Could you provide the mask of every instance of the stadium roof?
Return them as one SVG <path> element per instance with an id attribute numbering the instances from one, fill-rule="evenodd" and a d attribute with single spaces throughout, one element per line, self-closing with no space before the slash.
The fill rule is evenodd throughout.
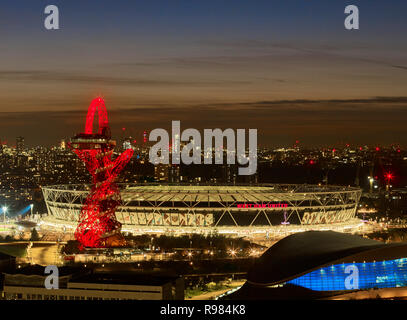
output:
<path id="1" fill-rule="evenodd" d="M 248 274 L 248 283 L 263 286 L 268 286 L 284 282 L 325 266 L 330 265 L 343 263 L 395 259 L 406 256 L 407 243 L 397 243 L 387 244 L 358 236 L 330 231 L 308 231 L 291 235 L 279 241 L 265 252 L 257 261 Z"/>
<path id="2" fill-rule="evenodd" d="M 286 200 L 295 201 L 301 201 L 317 195 L 324 196 L 329 196 L 335 193 L 356 195 L 360 190 L 359 188 L 336 186 L 324 186 L 301 184 L 258 184 L 254 186 L 248 185 L 206 185 L 170 184 L 155 184 L 118 184 L 121 190 L 122 200 L 157 201 L 174 201 L 195 202 L 199 201 L 218 202 L 257 202 L 282 201 Z M 42 188 L 53 192 L 65 192 L 81 194 L 90 190 L 90 185 L 58 185 L 54 186 L 47 186 Z"/>

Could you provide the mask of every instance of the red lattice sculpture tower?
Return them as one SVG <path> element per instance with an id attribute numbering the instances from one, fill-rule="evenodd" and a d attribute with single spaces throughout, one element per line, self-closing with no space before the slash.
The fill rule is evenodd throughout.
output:
<path id="1" fill-rule="evenodd" d="M 116 142 L 111 140 L 111 136 L 105 104 L 102 98 L 96 98 L 90 104 L 86 120 L 85 131 L 73 137 L 68 145 L 86 165 L 86 167 L 92 176 L 93 182 L 92 188 L 81 211 L 80 216 L 79 223 L 75 232 L 75 238 L 80 242 L 83 247 L 116 247 L 125 246 L 126 242 L 121 234 L 121 223 L 116 219 L 115 212 L 116 208 L 120 205 L 121 199 L 119 189 L 114 182 L 118 175 L 132 157 L 133 153 L 133 149 L 128 149 L 114 160 L 111 159 Z M 97 109 L 99 126 L 98 133 L 93 134 L 93 122 L 96 109 Z"/>

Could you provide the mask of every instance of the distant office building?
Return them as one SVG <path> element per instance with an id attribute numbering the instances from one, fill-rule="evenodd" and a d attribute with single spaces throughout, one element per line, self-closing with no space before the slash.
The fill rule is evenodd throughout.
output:
<path id="1" fill-rule="evenodd" d="M 389 207 L 395 211 L 397 211 L 404 215 L 405 214 L 407 213 L 407 188 L 399 188 L 395 189 L 392 189 L 389 195 L 388 194 L 389 203 Z"/>
<path id="2" fill-rule="evenodd" d="M 180 166 L 178 165 L 170 165 L 170 166 L 168 170 L 168 182 L 173 183 L 179 183 L 180 181 Z"/>
<path id="3" fill-rule="evenodd" d="M 24 137 L 20 136 L 16 138 L 16 149 L 17 155 L 19 155 L 24 151 L 25 147 L 25 142 Z"/>
<path id="4" fill-rule="evenodd" d="M 157 181 L 168 181 L 169 176 L 169 172 L 171 168 L 171 165 L 167 164 L 161 164 L 161 163 L 154 166 L 154 179 Z"/>
<path id="5" fill-rule="evenodd" d="M 60 148 L 61 150 L 65 150 L 66 148 L 66 142 L 63 138 L 60 143 Z"/>
<path id="6" fill-rule="evenodd" d="M 174 277 L 132 273 L 126 274 L 97 273 L 91 274 L 87 274 L 82 271 L 60 268 L 59 283 L 59 289 L 46 289 L 44 284 L 46 277 L 43 267 L 35 266 L 14 274 L 4 273 L 4 282 L 2 298 L 8 300 L 184 300 L 184 281 L 182 277 Z"/>
<path id="7" fill-rule="evenodd" d="M 132 145 L 130 141 L 131 140 L 125 140 L 122 145 L 123 150 L 132 149 Z"/>

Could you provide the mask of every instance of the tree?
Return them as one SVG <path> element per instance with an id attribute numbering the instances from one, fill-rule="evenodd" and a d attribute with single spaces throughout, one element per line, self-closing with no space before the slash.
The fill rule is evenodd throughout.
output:
<path id="1" fill-rule="evenodd" d="M 33 241 L 38 241 L 39 239 L 39 235 L 36 229 L 34 228 L 33 228 L 31 233 L 31 237 L 30 240 Z"/>
<path id="2" fill-rule="evenodd" d="M 4 239 L 5 242 L 10 242 L 14 240 L 14 239 L 11 235 L 7 235 Z"/>

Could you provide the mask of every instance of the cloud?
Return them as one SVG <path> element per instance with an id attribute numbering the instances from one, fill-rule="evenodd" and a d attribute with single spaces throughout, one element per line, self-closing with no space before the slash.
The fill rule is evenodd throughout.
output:
<path id="1" fill-rule="evenodd" d="M 277 146 L 289 145 L 294 140 L 298 138 L 306 145 L 334 144 L 340 141 L 368 144 L 384 143 L 407 143 L 405 132 L 405 120 L 407 116 L 407 97 L 376 97 L 371 99 L 323 100 L 293 100 L 200 104 L 187 106 L 173 105 L 156 105 L 156 106 L 110 109 L 108 104 L 109 121 L 114 135 L 117 139 L 121 137 L 121 127 L 127 127 L 126 133 L 140 138 L 143 130 L 150 131 L 155 128 L 163 128 L 170 130 L 172 120 L 180 120 L 182 130 L 190 127 L 199 129 L 210 128 L 257 128 L 259 144 Z M 86 110 L 78 110 L 17 113 L 15 112 L 0 113 L 0 138 L 13 141 L 17 136 L 22 135 L 26 137 L 27 144 L 55 144 L 61 139 L 67 139 L 84 128 Z M 122 98 L 116 105 L 131 105 L 133 101 Z"/>
<path id="2" fill-rule="evenodd" d="M 187 79 L 183 80 L 171 79 L 164 79 L 160 80 L 143 78 L 133 78 L 90 75 L 75 73 L 51 71 L 29 70 L 18 70 L 6 71 L 0 71 L 0 79 L 8 82 L 13 81 L 27 82 L 31 81 L 40 82 L 68 82 L 76 84 L 85 84 L 96 85 L 100 84 L 108 86 L 209 86 L 216 86 L 228 84 L 238 85 L 239 84 L 246 84 L 250 83 L 249 81 L 237 80 L 205 80 Z"/>
<path id="3" fill-rule="evenodd" d="M 407 66 L 393 65 L 391 66 L 395 68 L 407 70 Z"/>

